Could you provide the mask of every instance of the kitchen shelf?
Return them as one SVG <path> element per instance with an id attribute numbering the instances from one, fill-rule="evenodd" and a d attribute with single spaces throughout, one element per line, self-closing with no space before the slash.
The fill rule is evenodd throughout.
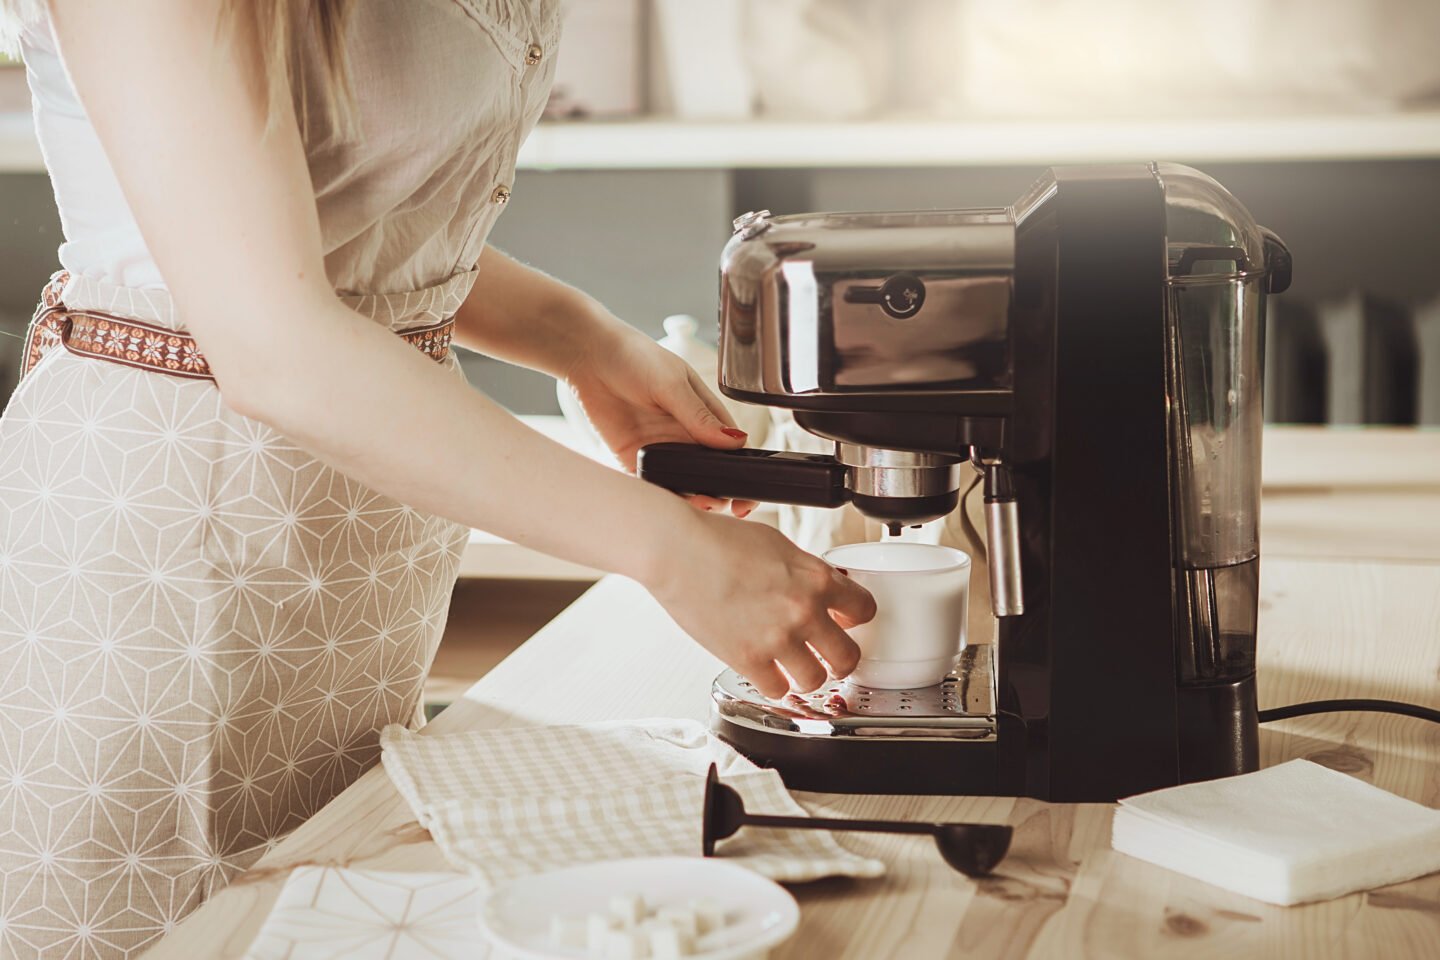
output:
<path id="1" fill-rule="evenodd" d="M 1019 165 L 1158 159 L 1172 159 L 1192 162 L 1440 158 L 1440 111 L 1384 114 L 1188 120 L 1143 120 L 1079 122 L 998 121 L 968 122 L 792 123 L 767 122 L 691 123 L 655 121 L 550 123 L 536 128 L 521 150 L 520 166 L 533 169 L 616 169 L 880 167 Z"/>
<path id="2" fill-rule="evenodd" d="M 657 120 L 542 123 L 529 137 L 519 154 L 521 169 L 586 170 L 887 167 L 1007 165 L 1040 165 L 1161 158 L 1192 162 L 1407 159 L 1440 158 L 1440 111 L 1424 112 L 1174 120 L 1034 121 L 794 123 L 763 121 L 725 122 L 685 122 Z M 0 111 L 0 172 L 39 172 L 44 170 L 27 111 Z"/>

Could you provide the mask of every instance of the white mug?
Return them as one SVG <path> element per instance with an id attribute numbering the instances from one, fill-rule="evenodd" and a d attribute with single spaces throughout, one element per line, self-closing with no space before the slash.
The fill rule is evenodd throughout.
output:
<path id="1" fill-rule="evenodd" d="M 966 553 L 948 546 L 908 542 L 881 542 L 844 545 L 830 549 L 822 557 L 873 594 L 877 609 L 875 619 L 848 631 L 861 650 L 861 660 L 847 680 L 861 686 L 879 689 L 908 689 L 939 684 L 952 670 L 965 641 L 971 561 Z"/>

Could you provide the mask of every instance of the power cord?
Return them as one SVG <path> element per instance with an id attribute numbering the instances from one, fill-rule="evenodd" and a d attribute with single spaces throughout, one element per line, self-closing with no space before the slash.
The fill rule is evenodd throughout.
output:
<path id="1" fill-rule="evenodd" d="M 1331 712 L 1345 712 L 1352 711 L 1389 713 L 1403 715 L 1440 724 L 1440 710 L 1404 702 L 1376 699 L 1333 699 L 1299 703 L 1258 711 L 1259 722 L 1263 723 L 1296 717 Z"/>

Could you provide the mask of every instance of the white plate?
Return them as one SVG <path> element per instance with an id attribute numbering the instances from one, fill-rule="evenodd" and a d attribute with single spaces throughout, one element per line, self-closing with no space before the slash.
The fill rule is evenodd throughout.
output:
<path id="1" fill-rule="evenodd" d="M 691 960 L 734 960 L 762 954 L 786 940 L 798 926 L 799 907 L 792 895 L 778 884 L 746 869 L 716 859 L 667 857 L 609 861 L 579 866 L 518 879 L 494 891 L 480 907 L 480 924 L 495 945 L 524 960 L 554 960 L 589 957 L 584 949 L 557 947 L 551 944 L 551 917 L 558 914 L 583 920 L 588 914 L 608 912 L 611 896 L 635 894 L 643 898 L 649 911 L 669 906 L 683 907 L 693 900 L 710 900 L 728 913 L 725 929 L 699 937 Z"/>

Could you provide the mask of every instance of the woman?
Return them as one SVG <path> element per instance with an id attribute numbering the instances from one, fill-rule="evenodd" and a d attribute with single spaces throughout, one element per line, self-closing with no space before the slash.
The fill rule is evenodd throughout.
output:
<path id="1" fill-rule="evenodd" d="M 460 379 L 447 339 L 565 378 L 625 465 L 646 442 L 681 439 L 727 448 L 744 444 L 722 406 L 682 364 L 582 294 L 484 245 L 512 184 L 517 147 L 545 103 L 559 27 L 556 0 L 126 0 L 0 0 L 20 34 L 39 134 L 65 227 L 61 274 L 50 286 L 32 334 L 28 370 L 0 426 L 0 956 L 133 956 L 374 763 L 380 727 L 412 717 L 439 636 L 467 527 L 480 527 L 532 548 L 638 579 L 694 638 L 773 696 L 849 673 L 858 651 L 842 629 L 873 615 L 869 595 L 770 529 L 723 515 L 717 500 L 692 511 L 678 498 L 574 454 L 527 429 Z"/>

